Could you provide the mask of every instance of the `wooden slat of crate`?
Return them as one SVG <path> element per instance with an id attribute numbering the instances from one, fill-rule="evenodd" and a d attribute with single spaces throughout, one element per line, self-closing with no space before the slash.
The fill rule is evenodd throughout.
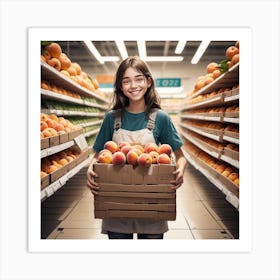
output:
<path id="1" fill-rule="evenodd" d="M 55 136 L 49 138 L 50 143 L 50 147 L 56 146 L 59 145 L 59 135 Z"/>
<path id="2" fill-rule="evenodd" d="M 49 138 L 45 138 L 41 139 L 41 150 L 48 148 L 49 148 L 50 143 L 49 139 L 51 138 L 47 137 Z"/>
<path id="3" fill-rule="evenodd" d="M 159 204 L 153 203 L 155 204 L 135 203 L 126 203 L 108 202 L 96 202 L 95 207 L 100 210 L 143 210 L 148 211 L 148 210 L 168 212 L 173 212 L 177 209 L 175 204 Z"/>
<path id="4" fill-rule="evenodd" d="M 112 202 L 127 203 L 131 203 L 133 200 L 133 203 L 140 203 L 153 204 L 157 203 L 164 204 L 171 204 L 175 203 L 175 199 L 177 198 L 157 198 L 151 197 L 153 198 L 137 197 L 132 198 L 130 197 L 119 197 L 101 196 L 97 195 L 95 196 L 94 197 L 94 201 L 97 202 Z"/>
<path id="5" fill-rule="evenodd" d="M 171 185 L 125 185 L 107 184 L 104 184 L 100 185 L 100 191 L 105 192 L 115 191 L 130 192 L 130 191 L 137 192 L 161 192 L 174 193 L 174 191 L 175 190 L 171 189 Z"/>
<path id="6" fill-rule="evenodd" d="M 65 143 L 69 141 L 68 138 L 68 133 L 63 133 L 65 134 L 60 134 L 59 137 L 59 143 L 61 144 Z"/>
<path id="7" fill-rule="evenodd" d="M 113 210 L 110 210 L 106 211 L 95 211 L 95 218 L 102 218 L 100 219 L 108 218 L 137 218 L 141 219 L 142 218 L 146 219 L 167 220 L 175 220 L 176 218 L 176 212 L 169 212 L 149 211 L 133 211 Z"/>
<path id="8" fill-rule="evenodd" d="M 100 196 L 108 196 L 125 197 L 136 197 L 153 198 L 175 198 L 175 193 L 147 193 L 143 192 L 139 193 L 135 192 L 105 192 L 99 191 L 98 194 Z"/>

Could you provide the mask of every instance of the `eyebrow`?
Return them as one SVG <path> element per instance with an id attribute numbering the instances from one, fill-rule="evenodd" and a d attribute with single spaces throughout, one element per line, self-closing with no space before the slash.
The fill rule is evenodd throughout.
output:
<path id="1" fill-rule="evenodd" d="M 141 74 L 134 76 L 135 79 L 136 78 L 141 76 L 145 76 L 142 74 Z M 122 79 L 126 79 L 133 78 L 133 77 L 123 77 Z"/>

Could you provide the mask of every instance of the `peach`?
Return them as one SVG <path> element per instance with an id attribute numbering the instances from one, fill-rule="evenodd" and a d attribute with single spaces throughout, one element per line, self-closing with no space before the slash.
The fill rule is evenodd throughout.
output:
<path id="1" fill-rule="evenodd" d="M 126 145 L 122 147 L 120 151 L 124 153 L 126 156 L 127 154 L 131 149 L 132 151 L 132 147 L 130 145 Z"/>
<path id="2" fill-rule="evenodd" d="M 171 155 L 172 151 L 172 149 L 170 145 L 168 144 L 162 144 L 159 146 L 158 153 L 160 154 L 164 153 L 168 155 L 169 156 Z"/>
<path id="3" fill-rule="evenodd" d="M 65 158 L 61 158 L 63 159 L 59 159 L 58 162 L 59 164 L 63 166 L 69 163 L 68 162 Z"/>
<path id="4" fill-rule="evenodd" d="M 221 71 L 218 69 L 217 69 L 213 71 L 213 77 L 214 79 L 218 78 L 221 74 Z"/>
<path id="5" fill-rule="evenodd" d="M 53 66 L 56 70 L 60 71 L 61 69 L 61 64 L 58 58 L 52 58 L 46 61 L 48 65 L 49 64 L 52 68 Z"/>
<path id="6" fill-rule="evenodd" d="M 54 126 L 54 128 L 57 132 L 62 131 L 64 130 L 64 126 L 62 124 L 58 123 Z"/>
<path id="7" fill-rule="evenodd" d="M 153 151 L 149 152 L 149 153 L 152 158 L 152 164 L 157 164 L 159 155 L 158 152 L 154 151 Z"/>
<path id="8" fill-rule="evenodd" d="M 104 145 L 104 149 L 108 149 L 113 154 L 118 151 L 118 146 L 116 142 L 112 141 L 107 141 Z"/>
<path id="9" fill-rule="evenodd" d="M 65 70 L 61 70 L 60 73 L 61 73 L 69 78 L 70 78 L 70 76 L 69 72 Z"/>
<path id="10" fill-rule="evenodd" d="M 159 155 L 158 158 L 158 164 L 169 164 L 171 163 L 171 159 L 170 158 L 167 154 L 163 153 Z"/>
<path id="11" fill-rule="evenodd" d="M 58 122 L 59 119 L 58 118 L 55 114 L 50 114 L 49 117 L 51 119 L 57 122 Z"/>
<path id="12" fill-rule="evenodd" d="M 142 153 L 138 158 L 138 162 L 137 160 L 139 166 L 147 167 L 151 166 L 152 162 L 152 158 L 150 154 L 146 153 Z"/>
<path id="13" fill-rule="evenodd" d="M 132 150 L 136 152 L 138 155 L 139 157 L 142 153 L 142 151 L 140 149 L 136 148 L 133 147 Z"/>
<path id="14" fill-rule="evenodd" d="M 139 149 L 143 154 L 145 151 L 143 146 L 139 144 L 135 144 L 137 145 L 133 145 L 133 148 Z"/>
<path id="15" fill-rule="evenodd" d="M 239 54 L 239 49 L 235 46 L 231 46 L 227 48 L 226 53 L 226 57 L 230 60 L 232 60 L 233 56 L 237 54 Z"/>
<path id="16" fill-rule="evenodd" d="M 71 66 L 65 70 L 70 74 L 71 78 L 73 77 L 71 76 L 76 76 L 77 74 L 77 73 L 76 69 L 72 66 Z M 77 79 L 73 79 L 76 83 L 77 81 Z"/>
<path id="17" fill-rule="evenodd" d="M 69 68 L 71 65 L 71 61 L 67 56 L 67 55 L 63 53 L 58 57 L 60 58 L 58 58 L 61 64 L 61 70 L 65 70 Z"/>
<path id="18" fill-rule="evenodd" d="M 70 162 L 74 160 L 75 159 L 71 156 L 68 156 L 68 155 L 64 158 L 69 162 Z"/>
<path id="19" fill-rule="evenodd" d="M 52 164 L 48 166 L 46 170 L 46 173 L 49 174 L 59 169 L 58 168 L 56 165 Z"/>
<path id="20" fill-rule="evenodd" d="M 47 90 L 49 90 L 49 86 L 47 82 L 45 81 L 41 81 L 41 88 Z"/>
<path id="21" fill-rule="evenodd" d="M 127 145 L 131 145 L 130 144 L 129 142 L 120 142 L 118 146 L 120 151 L 122 147 Z"/>
<path id="22" fill-rule="evenodd" d="M 233 65 L 239 62 L 239 54 L 235 54 L 232 58 L 232 60 L 231 60 Z"/>
<path id="23" fill-rule="evenodd" d="M 40 123 L 41 127 L 41 131 L 42 131 L 48 127 L 48 125 L 45 121 L 41 121 Z"/>
<path id="24" fill-rule="evenodd" d="M 55 129 L 51 128 L 47 127 L 49 128 L 44 129 L 42 132 L 45 138 L 46 137 L 52 137 L 57 135 L 57 131 Z"/>
<path id="25" fill-rule="evenodd" d="M 41 179 L 45 177 L 46 175 L 47 177 L 47 173 L 43 171 L 40 171 L 40 175 Z"/>
<path id="26" fill-rule="evenodd" d="M 214 62 L 212 62 L 208 64 L 206 68 L 208 74 L 209 73 L 213 73 L 214 71 L 214 70 L 218 69 L 218 64 Z"/>
<path id="27" fill-rule="evenodd" d="M 82 71 L 81 72 L 81 67 L 78 63 L 74 62 L 70 64 L 72 65 L 71 66 L 76 69 L 77 75 L 80 75 Z"/>
<path id="28" fill-rule="evenodd" d="M 119 151 L 118 151 L 114 153 L 112 157 L 112 164 L 117 165 L 124 165 L 126 162 L 126 156 L 124 155 L 125 154 Z"/>
<path id="29" fill-rule="evenodd" d="M 49 128 L 54 128 L 56 124 L 57 123 L 53 120 L 49 118 L 46 120 L 46 122 Z"/>
<path id="30" fill-rule="evenodd" d="M 50 44 L 45 47 L 45 51 L 49 52 L 51 56 L 51 57 L 55 58 L 59 58 L 62 52 L 60 45 L 54 42 Z"/>
<path id="31" fill-rule="evenodd" d="M 100 151 L 98 155 L 98 161 L 101 163 L 109 164 L 112 163 L 112 154 L 109 150 L 103 149 L 105 150 Z"/>
<path id="32" fill-rule="evenodd" d="M 126 156 L 127 162 L 129 164 L 134 165 L 134 166 L 138 164 L 138 158 L 139 156 L 136 150 L 133 149 L 129 151 Z"/>
<path id="33" fill-rule="evenodd" d="M 45 62 L 50 59 L 52 58 L 51 53 L 49 51 L 45 50 L 44 49 L 43 56 L 45 58 Z"/>
<path id="34" fill-rule="evenodd" d="M 43 113 L 40 113 L 40 119 L 41 121 L 45 121 L 49 118 L 47 114 Z"/>
<path id="35" fill-rule="evenodd" d="M 239 187 L 240 182 L 239 179 L 240 178 L 236 178 L 233 182 L 235 185 Z"/>
<path id="36" fill-rule="evenodd" d="M 144 148 L 146 154 L 147 153 L 151 153 L 149 152 L 153 151 L 157 152 L 158 150 L 158 145 L 155 143 L 150 143 L 146 144 Z"/>
<path id="37" fill-rule="evenodd" d="M 228 176 L 228 180 L 229 179 L 234 182 L 234 179 L 235 181 L 238 177 L 239 178 L 238 174 L 234 172 L 232 173 Z"/>

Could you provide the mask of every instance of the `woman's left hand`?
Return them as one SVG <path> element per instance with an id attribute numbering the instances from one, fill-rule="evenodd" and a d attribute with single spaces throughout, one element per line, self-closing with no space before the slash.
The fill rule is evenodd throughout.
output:
<path id="1" fill-rule="evenodd" d="M 183 182 L 184 169 L 179 168 L 177 169 L 173 172 L 173 173 L 175 177 L 175 180 L 172 180 L 169 182 L 175 186 L 171 186 L 173 187 L 171 188 L 175 190 L 182 186 Z"/>
<path id="2" fill-rule="evenodd" d="M 175 190 L 182 186 L 183 182 L 184 172 L 186 168 L 187 164 L 187 161 L 183 154 L 182 150 L 180 149 L 178 149 L 174 151 L 174 152 L 176 159 L 177 165 L 176 163 L 177 168 L 173 173 L 175 177 L 175 179 L 170 181 L 174 186 L 171 188 Z"/>

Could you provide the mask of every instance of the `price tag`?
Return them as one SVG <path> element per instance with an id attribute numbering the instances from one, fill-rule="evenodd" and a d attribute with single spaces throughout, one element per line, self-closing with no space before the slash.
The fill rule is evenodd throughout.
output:
<path id="1" fill-rule="evenodd" d="M 47 197 L 50 197 L 54 192 L 52 186 L 51 186 L 46 189 L 46 193 Z"/>
<path id="2" fill-rule="evenodd" d="M 80 135 L 74 138 L 75 143 L 76 143 L 81 150 L 86 149 L 84 148 L 88 147 L 88 145 L 83 134 Z"/>

